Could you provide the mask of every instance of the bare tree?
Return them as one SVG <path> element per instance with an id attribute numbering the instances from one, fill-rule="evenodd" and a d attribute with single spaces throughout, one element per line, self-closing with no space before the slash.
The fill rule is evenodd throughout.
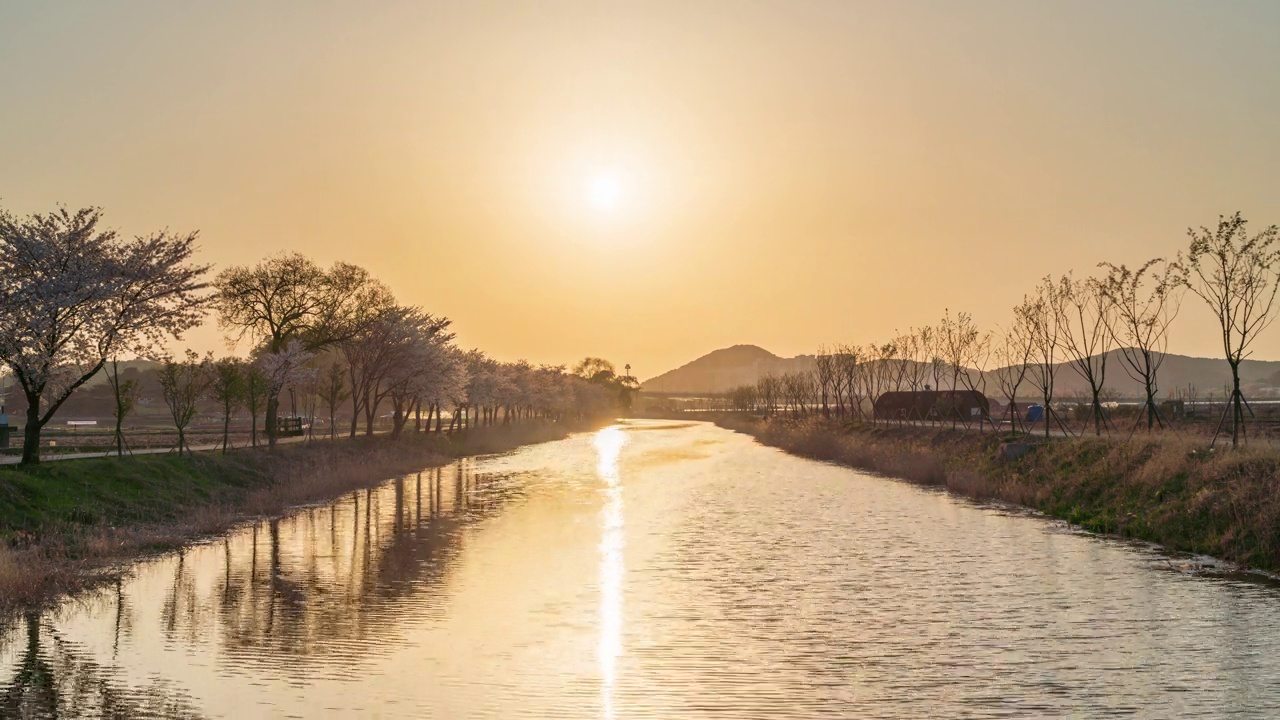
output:
<path id="1" fill-rule="evenodd" d="M 1062 300 L 1057 309 L 1060 314 L 1062 347 L 1069 359 L 1071 366 L 1089 386 L 1091 400 L 1089 412 L 1094 424 L 1096 435 L 1101 436 L 1103 425 L 1107 423 L 1100 397 L 1105 383 L 1108 355 L 1112 347 L 1112 316 L 1114 308 L 1101 283 L 1094 279 L 1079 280 L 1067 273 L 1059 282 Z"/>
<path id="2" fill-rule="evenodd" d="M 766 414 L 771 415 L 775 414 L 782 390 L 781 378 L 772 374 L 767 374 L 757 379 L 757 394 Z"/>
<path id="3" fill-rule="evenodd" d="M 909 332 L 907 333 L 897 333 L 890 344 L 892 350 L 886 359 L 886 373 L 888 377 L 887 388 L 895 392 L 902 391 L 908 384 L 910 354 L 914 343 L 914 336 Z"/>
<path id="4" fill-rule="evenodd" d="M 1038 287 L 1034 296 L 1024 298 L 1023 302 L 1014 309 L 1019 322 L 1024 323 L 1031 335 L 1034 361 L 1030 368 L 1029 377 L 1042 397 L 1046 439 L 1050 436 L 1053 413 L 1052 403 L 1058 362 L 1057 358 L 1061 342 L 1060 308 L 1063 298 L 1060 286 L 1047 276 Z"/>
<path id="5" fill-rule="evenodd" d="M 1024 314 L 1015 312 L 1014 322 L 996 338 L 994 352 L 997 368 L 992 373 L 1006 401 L 1012 429 L 1017 430 L 1021 418 L 1017 406 L 1017 398 L 1018 390 L 1026 379 L 1035 348 L 1033 331 L 1029 324 L 1029 320 Z"/>
<path id="6" fill-rule="evenodd" d="M 185 448 L 190 455 L 190 448 L 186 441 L 185 430 L 197 412 L 197 407 L 209 386 L 211 358 L 201 358 L 195 351 L 187 350 L 184 361 L 166 358 L 159 369 L 158 374 L 165 401 L 169 408 L 178 434 L 177 450 L 180 455 Z"/>
<path id="7" fill-rule="evenodd" d="M 739 412 L 753 412 L 756 410 L 757 398 L 756 387 L 752 385 L 744 385 L 731 388 L 728 392 L 728 396 L 732 408 Z"/>
<path id="8" fill-rule="evenodd" d="M 179 236 L 163 232 L 126 241 L 110 230 L 98 230 L 102 210 L 91 207 L 72 213 L 62 207 L 57 212 L 20 219 L 0 211 L 0 351 L 0 361 L 9 367 L 28 401 L 22 463 L 39 463 L 40 432 L 73 391 L 89 380 L 118 352 L 143 350 L 182 333 L 199 322 L 204 301 L 200 294 L 207 266 L 191 264 L 197 234 Z"/>
<path id="9" fill-rule="evenodd" d="M 814 374 L 819 400 L 824 418 L 830 418 L 830 410 L 829 401 L 836 384 L 836 357 L 825 347 L 821 347 L 815 357 L 815 369 Z"/>
<path id="10" fill-rule="evenodd" d="M 966 363 L 974 353 L 981 336 L 969 313 L 961 312 L 953 319 L 948 310 L 944 310 L 944 317 L 938 327 L 938 347 L 945 364 L 949 378 L 951 396 L 947 414 L 951 416 L 953 428 L 958 416 L 958 405 L 956 395 L 962 376 L 966 376 Z"/>
<path id="11" fill-rule="evenodd" d="M 858 383 L 859 348 L 851 345 L 839 345 L 834 354 L 835 374 L 833 384 L 833 391 L 835 395 L 837 404 L 837 417 L 843 419 L 845 415 L 845 407 L 849 407 L 849 419 L 853 419 L 855 411 L 855 401 L 856 387 Z"/>
<path id="12" fill-rule="evenodd" d="M 345 376 L 348 370 L 336 361 L 323 371 L 319 388 L 319 396 L 328 412 L 330 432 L 330 439 L 334 439 L 336 435 L 336 407 L 347 400 L 350 396 L 350 391 L 347 386 Z"/>
<path id="13" fill-rule="evenodd" d="M 931 363 L 935 341 L 933 328 L 928 325 L 918 329 L 914 329 L 909 333 L 907 346 L 903 352 L 903 361 L 906 368 L 906 380 L 908 388 L 913 395 L 911 412 L 916 416 L 909 418 L 914 421 L 925 419 L 918 415 L 916 399 L 915 395 L 924 389 L 932 367 Z"/>
<path id="14" fill-rule="evenodd" d="M 1166 354 L 1169 326 L 1177 315 L 1180 305 L 1177 266 L 1154 258 L 1135 270 L 1106 263 L 1100 265 L 1108 270 L 1108 275 L 1102 282 L 1101 291 L 1112 307 L 1109 330 L 1126 373 L 1143 387 L 1144 399 L 1143 414 L 1146 418 L 1149 432 L 1157 423 L 1164 424 L 1155 401 L 1158 390 L 1158 372 Z"/>
<path id="15" fill-rule="evenodd" d="M 245 378 L 242 363 L 236 358 L 228 357 L 220 360 L 212 365 L 210 376 L 209 390 L 212 397 L 218 404 L 223 413 L 222 448 L 224 455 L 229 448 L 229 430 L 232 415 L 245 403 Z"/>
<path id="16" fill-rule="evenodd" d="M 123 434 L 123 424 L 126 417 L 133 412 L 139 399 L 141 391 L 141 385 L 138 379 L 134 378 L 121 379 L 119 371 L 118 360 L 114 357 L 111 362 L 111 370 L 108 374 L 108 381 L 112 389 L 114 401 L 113 416 L 115 421 L 114 434 L 117 456 L 122 457 L 124 452 L 125 442 Z"/>
<path id="17" fill-rule="evenodd" d="M 890 379 L 889 364 L 897 353 L 896 346 L 891 342 L 878 345 L 871 343 L 862 350 L 863 360 L 859 366 L 862 386 L 858 404 L 861 413 L 862 397 L 866 399 L 873 408 L 880 395 L 888 389 Z"/>
<path id="18" fill-rule="evenodd" d="M 868 358 L 867 352 L 864 348 L 854 345 L 845 345 L 839 356 L 839 364 L 840 374 L 844 380 L 846 403 L 849 409 L 849 419 L 865 420 L 864 400 L 867 392 Z"/>
<path id="19" fill-rule="evenodd" d="M 296 350 L 310 353 L 354 337 L 393 302 L 390 291 L 361 267 L 337 262 L 327 271 L 302 255 L 295 253 L 273 256 L 253 267 L 238 266 L 226 269 L 215 280 L 220 324 L 238 337 L 248 336 L 263 345 L 263 357 L 286 352 L 292 342 L 298 343 Z M 271 388 L 266 397 L 266 425 L 269 446 L 276 443 L 280 385 Z M 290 367 L 292 361 L 272 364 L 275 369 Z"/>
<path id="20" fill-rule="evenodd" d="M 781 378 L 781 389 L 787 406 L 791 409 L 793 417 L 797 418 L 807 413 L 809 407 L 815 394 L 815 382 L 813 373 L 800 371 L 784 374 Z"/>
<path id="21" fill-rule="evenodd" d="M 250 413 L 251 425 L 250 442 L 252 447 L 258 447 L 258 419 L 263 410 L 267 400 L 268 386 L 268 380 L 259 367 L 255 364 L 250 363 L 245 366 L 243 373 L 244 389 L 244 407 Z"/>
<path id="22" fill-rule="evenodd" d="M 1207 228 L 1189 229 L 1190 245 L 1185 263 L 1180 264 L 1180 281 L 1211 308 L 1219 323 L 1224 353 L 1232 374 L 1231 408 L 1232 418 L 1232 445 L 1237 447 L 1244 421 L 1243 406 L 1244 399 L 1240 388 L 1239 365 L 1249 354 L 1249 346 L 1274 319 L 1272 312 L 1280 280 L 1276 275 L 1280 264 L 1280 248 L 1276 247 L 1280 231 L 1274 224 L 1251 237 L 1247 234 L 1247 222 L 1238 212 L 1231 216 L 1221 216 L 1216 231 Z"/>
<path id="23" fill-rule="evenodd" d="M 972 342 L 967 344 L 966 349 L 961 358 L 960 384 L 967 390 L 986 397 L 988 378 L 988 368 L 994 356 L 993 335 L 989 332 L 976 334 Z M 988 407 L 987 413 L 977 419 L 982 427 L 991 420 Z"/>

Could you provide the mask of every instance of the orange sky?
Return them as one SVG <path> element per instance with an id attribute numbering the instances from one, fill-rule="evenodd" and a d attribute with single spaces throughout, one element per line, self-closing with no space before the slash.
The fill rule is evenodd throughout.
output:
<path id="1" fill-rule="evenodd" d="M 93 204 L 105 207 L 110 225 L 127 232 L 200 229 L 203 258 L 220 266 L 255 261 L 271 251 L 298 249 L 325 263 L 341 258 L 367 266 L 407 301 L 455 319 L 460 341 L 508 359 L 569 363 L 587 354 L 605 356 L 647 378 L 716 348 L 745 341 L 788 356 L 838 341 L 866 342 L 940 317 L 944 307 L 970 311 L 985 325 L 1006 322 L 1009 308 L 1046 272 L 1090 271 L 1099 260 L 1135 263 L 1182 248 L 1185 228 L 1239 209 L 1257 225 L 1280 222 L 1280 4 L 1269 2 L 886 2 L 462 3 L 225 2 L 6 3 L 0 6 L 0 204 L 17 213 Z M 1171 350 L 1211 356 L 1218 352 L 1211 316 L 1189 300 L 1172 336 Z M 1280 326 L 1259 341 L 1257 357 L 1280 358 Z M 592 203 L 592 184 L 601 178 L 617 198 L 611 208 Z M 212 327 L 190 338 L 202 350 L 221 346 Z"/>

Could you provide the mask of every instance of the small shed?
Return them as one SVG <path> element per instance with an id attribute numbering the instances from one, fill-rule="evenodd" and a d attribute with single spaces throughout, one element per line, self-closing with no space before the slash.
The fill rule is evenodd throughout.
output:
<path id="1" fill-rule="evenodd" d="M 878 420 L 978 420 L 989 416 L 990 403 L 982 393 L 970 390 L 942 391 L 927 390 L 923 391 L 898 391 L 882 393 L 874 402 L 874 417 Z"/>

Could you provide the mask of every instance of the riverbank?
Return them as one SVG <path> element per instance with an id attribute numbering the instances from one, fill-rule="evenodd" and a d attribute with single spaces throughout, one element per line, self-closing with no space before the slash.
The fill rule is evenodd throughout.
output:
<path id="1" fill-rule="evenodd" d="M 868 470 L 922 484 L 943 487 L 968 497 L 997 499 L 1034 509 L 1093 531 L 1158 543 L 1170 549 L 1209 555 L 1252 568 L 1280 572 L 1280 452 L 1271 446 L 1209 451 L 1204 443 L 1171 436 L 1135 437 L 1127 441 L 1104 438 L 1058 438 L 1034 441 L 1031 450 L 1018 459 L 999 460 L 1003 436 L 936 427 L 844 424 L 820 420 L 767 422 L 739 416 L 716 419 L 721 426 L 751 435 L 761 442 L 797 455 Z"/>
<path id="2" fill-rule="evenodd" d="M 247 519 L 276 516 L 300 505 L 326 501 L 350 491 L 376 485 L 396 475 L 445 464 L 461 457 L 507 451 L 525 445 L 560 439 L 591 425 L 531 423 L 483 428 L 454 435 L 406 434 L 398 440 L 379 437 L 280 446 L 273 452 L 246 450 L 181 457 L 174 455 L 142 455 L 134 457 L 71 460 L 28 467 L 0 467 L 0 613 L 37 606 L 59 596 L 117 576 L 125 563 L 146 555 L 175 548 L 193 540 L 224 531 Z"/>

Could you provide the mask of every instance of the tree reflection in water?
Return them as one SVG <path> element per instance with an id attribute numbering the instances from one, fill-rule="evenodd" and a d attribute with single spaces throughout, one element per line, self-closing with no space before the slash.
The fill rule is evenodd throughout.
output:
<path id="1" fill-rule="evenodd" d="M 78 653 L 74 645 L 63 640 L 56 631 L 42 625 L 39 613 L 29 613 L 20 618 L 26 629 L 25 646 L 7 684 L 0 688 L 0 717 L 17 718 L 101 717 L 106 718 L 199 718 L 203 715 L 194 708 L 189 698 L 157 681 L 143 687 L 132 687 L 119 683 L 120 674 L 116 668 L 99 664 Z M 12 638 L 18 634 L 4 633 Z"/>
<path id="2" fill-rule="evenodd" d="M 228 650 L 254 650 L 234 653 L 246 662 L 263 662 L 278 654 L 325 656 L 324 660 L 346 664 L 359 659 L 362 647 L 382 647 L 398 638 L 397 623 L 437 613 L 449 599 L 441 595 L 452 557 L 458 552 L 468 524 L 485 518 L 521 492 L 519 485 L 501 476 L 474 474 L 474 462 L 466 461 L 396 480 L 380 488 L 358 492 L 331 506 L 313 508 L 285 519 L 264 521 L 241 535 L 242 542 L 223 542 L 222 579 L 215 593 L 199 594 L 179 558 L 164 612 L 166 637 L 183 641 L 217 633 Z"/>
<path id="3" fill-rule="evenodd" d="M 310 508 L 286 518 L 261 521 L 217 542 L 182 551 L 166 560 L 173 574 L 163 595 L 133 597 L 140 607 L 158 607 L 161 637 L 169 643 L 192 645 L 213 640 L 246 672 L 252 668 L 306 655 L 315 667 L 338 666 L 348 669 L 368 651 L 380 651 L 400 637 L 399 626 L 406 621 L 431 622 L 449 602 L 445 588 L 451 558 L 458 554 L 469 524 L 480 521 L 523 492 L 519 484 L 502 475 L 474 473 L 475 461 L 464 461 L 354 493 L 329 506 Z M 140 688 L 123 683 L 127 675 L 112 666 L 122 636 L 128 637 L 135 621 L 130 610 L 130 594 L 146 592 L 125 582 L 83 601 L 114 604 L 114 638 L 110 647 L 112 660 L 103 666 L 60 639 L 38 613 L 17 618 L 27 629 L 0 627 L 0 637 L 13 645 L 0 658 L 14 657 L 17 661 L 0 693 L 0 717 L 102 716 L 107 717 L 197 717 L 186 699 L 160 685 Z M 219 553 L 222 557 L 212 563 L 196 553 Z M 210 583 L 210 571 L 221 576 Z"/>

